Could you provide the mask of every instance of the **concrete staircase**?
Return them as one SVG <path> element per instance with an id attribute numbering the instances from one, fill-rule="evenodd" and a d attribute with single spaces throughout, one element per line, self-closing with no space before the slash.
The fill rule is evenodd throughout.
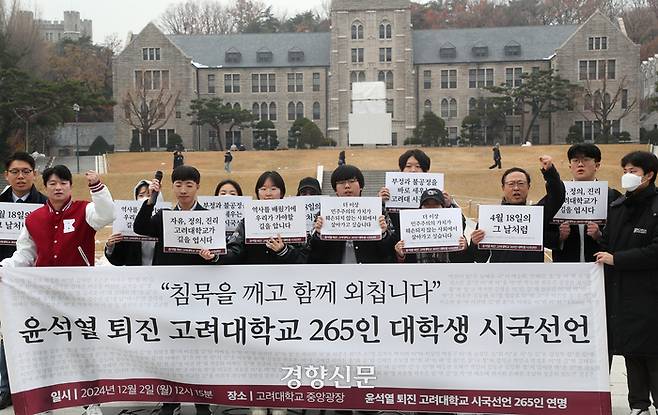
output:
<path id="1" fill-rule="evenodd" d="M 362 171 L 365 183 L 362 195 L 365 196 L 377 196 L 380 189 L 385 183 L 385 170 L 370 170 L 368 171 Z M 333 195 L 335 194 L 332 188 L 330 179 L 333 170 L 325 170 L 323 174 L 322 183 L 322 190 L 324 195 Z"/>

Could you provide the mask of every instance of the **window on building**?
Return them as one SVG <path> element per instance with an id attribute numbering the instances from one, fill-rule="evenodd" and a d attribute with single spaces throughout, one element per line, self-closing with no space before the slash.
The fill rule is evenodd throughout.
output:
<path id="1" fill-rule="evenodd" d="M 262 92 L 260 93 L 272 92 L 276 92 L 276 79 L 275 74 L 252 74 L 252 92 L 255 93 Z"/>
<path id="2" fill-rule="evenodd" d="M 540 126 L 537 122 L 532 126 L 531 133 L 531 142 L 534 144 L 539 144 L 540 138 Z"/>
<path id="3" fill-rule="evenodd" d="M 252 113 L 255 118 L 255 120 L 259 121 L 261 118 L 260 110 L 260 106 L 258 103 L 254 103 L 252 107 Z"/>
<path id="4" fill-rule="evenodd" d="M 303 92 L 303 73 L 287 73 L 288 87 L 288 92 Z"/>
<path id="5" fill-rule="evenodd" d="M 288 61 L 294 63 L 303 62 L 304 60 L 304 53 L 302 50 L 296 49 L 290 49 L 288 53 Z"/>
<path id="6" fill-rule="evenodd" d="M 611 80 L 615 79 L 616 75 L 616 60 L 608 60 L 607 63 L 607 79 L 611 79 Z"/>
<path id="7" fill-rule="evenodd" d="M 135 85 L 136 89 L 155 90 L 165 89 L 169 89 L 169 71 L 151 70 L 145 71 L 135 71 Z"/>
<path id="8" fill-rule="evenodd" d="M 241 110 L 241 107 L 239 103 L 234 103 L 233 108 L 233 109 L 238 111 Z"/>
<path id="9" fill-rule="evenodd" d="M 208 80 L 208 93 L 211 94 L 215 94 L 216 91 L 215 86 L 215 74 L 208 74 L 207 78 Z"/>
<path id="10" fill-rule="evenodd" d="M 387 99 L 386 102 L 386 112 L 391 114 L 392 117 L 394 117 L 394 100 L 392 99 Z"/>
<path id="11" fill-rule="evenodd" d="M 252 85 L 252 93 L 256 93 L 259 92 L 259 74 L 253 74 L 251 75 Z"/>
<path id="12" fill-rule="evenodd" d="M 431 70 L 424 70 L 423 75 L 423 81 L 424 89 L 431 89 L 432 85 L 432 77 L 431 79 L 432 74 Z"/>
<path id="13" fill-rule="evenodd" d="M 241 130 L 237 129 L 239 130 L 226 131 L 225 134 L 225 142 L 226 148 L 231 148 L 234 144 L 235 146 L 239 146 L 242 144 L 241 139 Z"/>
<path id="14" fill-rule="evenodd" d="M 520 56 L 521 54 L 521 45 L 515 42 L 511 43 L 510 43 L 504 47 L 504 54 L 507 56 Z"/>
<path id="15" fill-rule="evenodd" d="M 262 49 L 258 51 L 257 52 L 257 62 L 260 63 L 268 63 L 272 62 L 273 58 L 273 53 L 270 51 L 266 49 Z"/>
<path id="16" fill-rule="evenodd" d="M 364 28 L 362 23 L 358 21 L 357 21 L 352 24 L 351 31 L 351 39 L 354 40 L 362 40 L 364 37 Z"/>
<path id="17" fill-rule="evenodd" d="M 607 37 L 589 37 L 588 40 L 588 49 L 591 50 L 606 50 L 607 48 Z"/>
<path id="18" fill-rule="evenodd" d="M 452 118 L 456 118 L 458 113 L 457 108 L 457 103 L 456 99 L 452 98 L 451 98 L 449 102 L 449 117 Z"/>
<path id="19" fill-rule="evenodd" d="M 441 101 L 441 117 L 445 119 L 447 119 L 449 116 L 449 103 L 448 99 L 444 98 Z"/>
<path id="20" fill-rule="evenodd" d="M 365 82 L 366 78 L 365 71 L 351 71 L 350 76 L 350 89 L 352 89 L 352 84 L 356 82 Z"/>
<path id="21" fill-rule="evenodd" d="M 225 54 L 225 59 L 226 63 L 240 63 L 241 61 L 241 54 L 239 51 L 235 50 L 228 50 Z"/>
<path id="22" fill-rule="evenodd" d="M 468 103 L 469 107 L 468 108 L 468 114 L 471 115 L 475 115 L 477 112 L 477 99 L 472 97 L 470 97 Z"/>
<path id="23" fill-rule="evenodd" d="M 294 121 L 295 119 L 295 103 L 293 102 L 289 102 L 288 107 L 288 120 L 290 121 Z"/>
<path id="24" fill-rule="evenodd" d="M 269 120 L 269 117 L 268 104 L 264 102 L 260 104 L 260 110 L 261 120 Z"/>
<path id="25" fill-rule="evenodd" d="M 488 55 L 488 46 L 478 45 L 472 48 L 472 52 L 473 56 L 478 57 L 487 57 Z"/>
<path id="26" fill-rule="evenodd" d="M 298 102 L 296 105 L 296 119 L 299 119 L 304 118 L 304 106 L 302 102 Z"/>
<path id="27" fill-rule="evenodd" d="M 161 86 L 161 72 L 159 71 L 153 71 L 152 78 L 153 85 L 152 85 L 154 90 L 160 90 Z"/>
<path id="28" fill-rule="evenodd" d="M 319 92 L 321 89 L 321 82 L 320 73 L 319 73 L 315 72 L 317 73 L 313 73 L 312 77 L 313 85 L 313 92 Z"/>
<path id="29" fill-rule="evenodd" d="M 621 108 L 623 109 L 627 109 L 628 107 L 628 90 L 626 89 L 622 89 L 621 94 Z"/>
<path id="30" fill-rule="evenodd" d="M 151 61 L 160 60 L 160 48 L 143 48 L 142 51 L 143 56 L 143 60 L 149 60 Z"/>
<path id="31" fill-rule="evenodd" d="M 475 69 L 469 69 L 469 88 L 476 88 L 477 86 L 476 78 L 477 76 L 477 70 Z"/>
<path id="32" fill-rule="evenodd" d="M 182 118 L 182 111 L 181 102 L 180 98 L 177 98 L 174 105 L 175 105 L 175 118 L 179 119 Z"/>
<path id="33" fill-rule="evenodd" d="M 224 89 L 225 93 L 240 93 L 240 74 L 224 74 Z"/>
<path id="34" fill-rule="evenodd" d="M 319 120 L 321 117 L 321 107 L 319 102 L 314 102 L 313 105 L 312 110 L 312 114 L 313 120 Z"/>
<path id="35" fill-rule="evenodd" d="M 269 105 L 269 117 L 270 121 L 276 121 L 277 119 L 277 111 L 276 104 L 275 102 L 271 102 Z"/>
<path id="36" fill-rule="evenodd" d="M 351 51 L 351 62 L 354 63 L 363 63 L 364 61 L 364 48 L 352 48 Z"/>
<path id="37" fill-rule="evenodd" d="M 383 82 L 386 84 L 386 89 L 394 89 L 394 79 L 393 72 L 391 71 L 379 71 L 378 74 L 378 81 Z"/>
<path id="38" fill-rule="evenodd" d="M 458 135 L 458 127 L 448 127 L 448 139 L 452 142 L 454 143 L 457 139 Z"/>
<path id="39" fill-rule="evenodd" d="M 584 110 L 587 111 L 591 111 L 592 109 L 592 97 L 590 94 L 586 94 L 584 97 Z"/>
<path id="40" fill-rule="evenodd" d="M 384 47 L 386 48 L 379 48 L 379 61 L 382 62 L 392 62 L 392 48 L 388 47 Z"/>
<path id="41" fill-rule="evenodd" d="M 392 26 L 390 23 L 386 22 L 382 22 L 379 27 L 379 39 L 391 39 L 392 37 Z"/>
<path id="42" fill-rule="evenodd" d="M 449 89 L 447 88 L 453 89 L 457 88 L 457 70 L 441 70 L 441 88 L 444 89 Z"/>
<path id="43" fill-rule="evenodd" d="M 522 67 L 518 67 L 514 68 L 506 68 L 506 87 L 517 87 L 522 85 L 522 79 L 523 71 Z"/>
<path id="44" fill-rule="evenodd" d="M 456 58 L 457 54 L 456 47 L 452 44 L 448 42 L 447 42 L 440 47 L 439 52 L 439 57 L 442 58 L 447 59 L 451 59 Z"/>
<path id="45" fill-rule="evenodd" d="M 432 112 L 432 102 L 430 99 L 426 99 L 424 103 L 424 111 L 425 113 L 430 112 Z"/>

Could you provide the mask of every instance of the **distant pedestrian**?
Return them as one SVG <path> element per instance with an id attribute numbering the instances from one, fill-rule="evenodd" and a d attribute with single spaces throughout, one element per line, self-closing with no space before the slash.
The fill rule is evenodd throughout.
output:
<path id="1" fill-rule="evenodd" d="M 346 164 L 346 160 L 345 151 L 340 151 L 338 159 L 338 166 L 341 166 Z"/>
<path id="2" fill-rule="evenodd" d="M 224 156 L 225 171 L 228 173 L 231 173 L 231 168 L 230 166 L 233 159 L 233 157 L 231 151 L 232 150 L 227 150 Z"/>
<path id="3" fill-rule="evenodd" d="M 500 144 L 498 143 L 497 142 L 493 148 L 492 147 L 494 164 L 489 167 L 489 169 L 494 169 L 496 166 L 499 170 L 500 169 L 502 168 L 501 157 L 500 148 Z"/>
<path id="4" fill-rule="evenodd" d="M 184 157 L 181 151 L 177 150 L 173 152 L 173 169 L 175 169 L 180 166 L 184 165 Z"/>

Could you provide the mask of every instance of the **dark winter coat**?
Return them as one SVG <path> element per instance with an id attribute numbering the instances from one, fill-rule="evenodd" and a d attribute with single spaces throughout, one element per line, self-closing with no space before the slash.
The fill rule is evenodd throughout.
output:
<path id="1" fill-rule="evenodd" d="M 601 242 L 602 249 L 612 254 L 614 258 L 614 266 L 605 265 L 607 320 L 610 354 L 658 357 L 658 192 L 652 183 L 645 189 L 631 193 L 614 201 L 610 206 L 607 225 L 604 230 Z"/>
<path id="2" fill-rule="evenodd" d="M 47 197 L 39 192 L 34 185 L 33 185 L 26 199 L 25 203 L 45 204 L 47 201 Z M 0 245 L 0 260 L 11 257 L 16 250 L 15 245 Z M 13 203 L 12 192 L 12 188 L 8 187 L 5 191 L 0 194 L 0 202 Z"/>
<path id="3" fill-rule="evenodd" d="M 105 249 L 105 256 L 112 265 L 119 266 L 142 266 L 142 242 L 138 241 L 122 241 L 115 244 L 111 252 L 111 254 L 107 247 Z"/>

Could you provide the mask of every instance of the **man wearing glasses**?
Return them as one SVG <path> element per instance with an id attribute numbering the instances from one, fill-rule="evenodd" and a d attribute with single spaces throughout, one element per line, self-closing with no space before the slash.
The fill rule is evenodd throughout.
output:
<path id="1" fill-rule="evenodd" d="M 563 223 L 559 225 L 550 225 L 546 233 L 546 246 L 552 249 L 553 262 L 591 262 L 595 261 L 594 254 L 600 250 L 597 240 L 600 234 L 599 225 L 590 221 L 587 225 Z M 587 143 L 573 145 L 569 148 L 567 154 L 572 175 L 574 181 L 597 181 L 596 175 L 601 165 L 601 151 L 596 145 Z M 616 190 L 608 187 L 608 204 L 622 195 Z"/>
<path id="2" fill-rule="evenodd" d="M 16 152 L 5 162 L 5 179 L 9 185 L 0 195 L 0 202 L 9 203 L 29 203 L 46 204 L 47 198 L 36 189 L 34 182 L 36 175 L 34 158 L 26 152 Z M 0 410 L 4 409 L 12 405 L 11 395 L 5 356 L 4 347 L 0 337 Z M 16 250 L 15 245 L 0 245 L 0 260 L 11 257 Z"/>
<path id="3" fill-rule="evenodd" d="M 545 155 L 539 158 L 546 188 L 546 195 L 535 206 L 544 206 L 544 236 L 546 240 L 546 230 L 554 215 L 559 211 L 565 200 L 565 187 L 560 178 L 559 174 L 552 161 L 552 157 Z M 476 262 L 506 263 L 515 262 L 544 262 L 544 251 L 496 250 L 480 250 L 477 245 L 484 239 L 485 231 L 477 229 L 471 234 L 471 246 L 468 248 L 472 250 Z M 501 179 L 503 195 L 502 205 L 526 205 L 531 182 L 530 175 L 523 169 L 516 166 L 505 171 Z"/>

